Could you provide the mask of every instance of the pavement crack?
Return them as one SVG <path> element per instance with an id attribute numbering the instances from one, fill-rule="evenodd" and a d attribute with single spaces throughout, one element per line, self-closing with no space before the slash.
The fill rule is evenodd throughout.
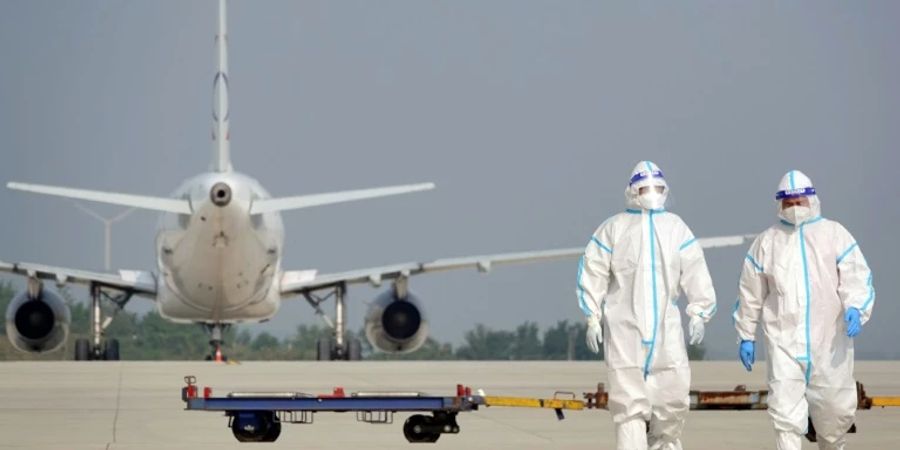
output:
<path id="1" fill-rule="evenodd" d="M 124 365 L 120 362 L 119 364 L 118 383 L 116 395 L 116 405 L 113 424 L 112 435 L 112 442 L 107 445 L 107 450 L 108 450 L 110 445 L 117 442 L 117 426 L 119 415 L 121 401 L 121 397 L 123 374 L 123 369 Z"/>
<path id="2" fill-rule="evenodd" d="M 489 414 L 485 414 L 479 418 L 510 429 L 515 430 L 526 435 L 530 435 L 536 438 L 543 440 L 547 442 L 554 442 L 554 440 L 538 433 L 532 430 L 514 425 L 506 421 L 502 420 L 498 420 L 492 417 L 491 418 Z"/>

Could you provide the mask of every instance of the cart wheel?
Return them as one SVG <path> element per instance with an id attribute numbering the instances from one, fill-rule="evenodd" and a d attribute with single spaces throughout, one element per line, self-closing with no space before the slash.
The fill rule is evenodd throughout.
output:
<path id="1" fill-rule="evenodd" d="M 75 361 L 87 361 L 91 359 L 90 344 L 87 339 L 77 339 L 75 343 Z"/>
<path id="2" fill-rule="evenodd" d="M 281 422 L 272 422 L 269 427 L 268 431 L 266 433 L 259 442 L 275 442 L 280 435 L 281 431 Z"/>
<path id="3" fill-rule="evenodd" d="M 332 343 L 330 339 L 322 338 L 324 339 L 317 340 L 317 361 L 330 361 L 332 352 Z"/>
<path id="4" fill-rule="evenodd" d="M 280 433 L 280 423 L 274 422 L 271 412 L 240 412 L 233 415 L 231 421 L 231 428 L 236 439 L 241 442 L 273 442 L 277 438 Z M 266 441 L 266 437 L 272 440 Z"/>
<path id="5" fill-rule="evenodd" d="M 434 421 L 432 417 L 417 414 L 409 417 L 405 422 L 403 428 L 404 435 L 409 443 L 434 443 L 439 439 L 440 433 L 429 430 Z"/>

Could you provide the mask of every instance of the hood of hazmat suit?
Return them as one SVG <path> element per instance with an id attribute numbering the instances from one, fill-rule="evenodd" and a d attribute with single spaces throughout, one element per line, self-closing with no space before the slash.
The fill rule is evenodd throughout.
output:
<path id="1" fill-rule="evenodd" d="M 743 264 L 738 297 L 733 316 L 740 340 L 755 340 L 757 325 L 762 322 L 768 356 L 769 412 L 773 419 L 779 449 L 800 449 L 800 436 L 806 432 L 809 417 L 814 425 L 822 448 L 842 448 L 844 436 L 852 424 L 857 401 L 853 372 L 854 354 L 852 338 L 848 337 L 844 315 L 849 308 L 858 308 L 862 324 L 870 318 L 875 297 L 871 272 L 859 246 L 851 234 L 840 223 L 822 218 L 819 199 L 811 180 L 800 171 L 792 170 L 783 177 L 776 193 L 778 216 L 777 223 L 759 235 L 751 246 Z M 785 201 L 800 197 L 808 199 L 809 208 L 799 210 L 781 209 Z"/>
<path id="2" fill-rule="evenodd" d="M 678 301 L 681 291 L 687 296 L 686 315 L 708 321 L 716 311 L 715 293 L 701 247 L 688 227 L 679 216 L 664 209 L 668 186 L 659 167 L 648 161 L 642 161 L 633 171 L 625 192 L 627 209 L 605 221 L 590 238 L 579 264 L 576 294 L 579 305 L 586 316 L 602 318 L 604 332 L 603 341 L 610 386 L 609 408 L 617 428 L 620 448 L 646 448 L 646 443 L 633 442 L 635 430 L 649 420 L 650 428 L 647 437 L 652 448 L 677 448 L 689 402 L 690 373 Z"/>

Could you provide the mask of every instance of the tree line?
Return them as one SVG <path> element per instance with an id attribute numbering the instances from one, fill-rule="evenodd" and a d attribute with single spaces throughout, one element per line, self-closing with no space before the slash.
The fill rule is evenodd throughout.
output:
<path id="1" fill-rule="evenodd" d="M 429 338 L 421 348 L 411 353 L 398 355 L 375 351 L 369 344 L 361 330 L 348 332 L 348 338 L 361 339 L 364 359 L 381 360 L 600 360 L 603 356 L 591 353 L 584 342 L 586 327 L 585 323 L 562 320 L 543 330 L 534 322 L 524 322 L 513 330 L 497 330 L 480 323 L 466 332 L 462 344 L 455 346 Z M 140 315 L 127 311 L 119 311 L 106 332 L 107 337 L 119 340 L 122 360 L 202 360 L 209 352 L 208 335 L 200 325 L 175 324 L 164 319 L 155 311 Z M 267 332 L 253 333 L 252 326 L 237 326 L 226 329 L 224 352 L 232 360 L 316 360 L 316 340 L 329 338 L 332 334 L 326 326 L 301 324 L 286 338 L 279 338 Z M 61 350 L 43 354 L 28 354 L 17 352 L 5 338 L 0 339 L 0 360 L 51 360 L 72 359 L 75 339 L 88 337 L 90 312 L 86 303 L 77 301 L 63 288 L 60 292 L 70 306 L 72 321 L 68 342 Z M 0 282 L 0 311 L 4 311 L 15 293 L 11 282 Z M 702 347 L 688 347 L 690 359 L 703 359 L 705 351 Z M 5 321 L 0 323 L 0 330 L 5 334 Z"/>

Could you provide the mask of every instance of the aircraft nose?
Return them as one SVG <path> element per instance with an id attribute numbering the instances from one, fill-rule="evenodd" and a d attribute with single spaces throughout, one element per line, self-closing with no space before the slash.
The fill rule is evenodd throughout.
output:
<path id="1" fill-rule="evenodd" d="M 216 182 L 210 190 L 210 198 L 213 204 L 219 207 L 227 206 L 232 201 L 232 189 L 227 183 L 221 182 Z"/>

